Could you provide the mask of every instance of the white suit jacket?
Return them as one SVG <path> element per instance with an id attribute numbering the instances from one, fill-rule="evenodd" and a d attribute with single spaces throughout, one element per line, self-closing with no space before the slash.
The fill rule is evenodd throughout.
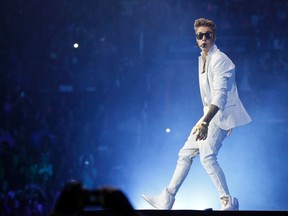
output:
<path id="1" fill-rule="evenodd" d="M 204 115 L 208 112 L 210 104 L 213 104 L 219 107 L 220 109 L 214 117 L 213 119 L 216 123 L 221 129 L 226 130 L 234 128 L 251 122 L 251 118 L 246 111 L 239 97 L 236 84 L 235 77 L 235 66 L 231 60 L 223 53 L 219 50 L 215 44 L 214 44 L 209 51 L 206 60 L 206 66 L 205 73 L 202 73 L 203 69 L 203 61 L 201 55 L 199 58 L 199 78 L 200 92 L 203 105 L 204 109 Z"/>

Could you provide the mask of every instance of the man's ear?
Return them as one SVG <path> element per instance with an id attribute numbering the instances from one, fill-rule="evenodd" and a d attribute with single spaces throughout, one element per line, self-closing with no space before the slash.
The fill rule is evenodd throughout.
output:
<path id="1" fill-rule="evenodd" d="M 216 41 L 217 37 L 216 33 L 214 33 L 214 43 Z"/>
<path id="2" fill-rule="evenodd" d="M 196 38 L 196 42 L 195 46 L 198 47 L 199 47 L 197 39 Z"/>

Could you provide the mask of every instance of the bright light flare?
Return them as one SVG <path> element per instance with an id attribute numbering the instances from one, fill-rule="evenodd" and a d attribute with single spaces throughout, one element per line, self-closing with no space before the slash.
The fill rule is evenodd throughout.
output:
<path id="1" fill-rule="evenodd" d="M 79 44 L 78 43 L 74 43 L 73 47 L 74 45 L 74 48 L 78 48 L 79 46 Z"/>

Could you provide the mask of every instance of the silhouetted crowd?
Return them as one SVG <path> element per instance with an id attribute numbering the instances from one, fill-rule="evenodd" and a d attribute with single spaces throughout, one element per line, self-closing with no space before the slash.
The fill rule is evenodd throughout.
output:
<path id="1" fill-rule="evenodd" d="M 19 0 L 1 0 L 0 49 L 0 100 L 1 104 L 0 117 L 0 215 L 20 215 L 24 216 L 37 215 L 48 215 L 55 197 L 67 179 L 79 179 L 89 188 L 95 188 L 102 184 L 119 182 L 124 184 L 129 181 L 128 172 L 122 165 L 123 158 L 131 158 L 129 151 L 116 143 L 120 141 L 133 144 L 133 148 L 140 146 L 145 139 L 139 131 L 148 131 L 149 121 L 161 112 L 151 113 L 160 103 L 162 107 L 170 105 L 161 96 L 161 91 L 172 92 L 178 85 L 164 85 L 163 76 L 168 71 L 159 71 L 159 62 L 169 61 L 165 41 L 173 39 L 191 37 L 191 49 L 195 46 L 192 23 L 196 18 L 204 16 L 217 22 L 219 43 L 229 53 L 236 65 L 240 91 L 247 106 L 261 106 L 261 100 L 265 98 L 275 102 L 273 106 L 276 111 L 282 112 L 285 108 L 287 102 L 278 103 L 272 93 L 280 90 L 284 96 L 287 92 L 288 56 L 284 53 L 288 46 L 287 33 L 288 13 L 288 2 L 284 0 L 262 0 L 250 1 L 232 0 L 218 1 L 210 0 L 198 1 L 172 0 L 148 1 L 144 0 L 132 1 L 125 0 L 73 1 L 60 1 L 55 4 L 50 2 L 34 1 L 29 3 Z M 75 42 L 79 43 L 79 48 L 72 47 Z M 283 112 L 282 119 L 288 115 Z M 191 60 L 185 56 L 184 61 Z"/>

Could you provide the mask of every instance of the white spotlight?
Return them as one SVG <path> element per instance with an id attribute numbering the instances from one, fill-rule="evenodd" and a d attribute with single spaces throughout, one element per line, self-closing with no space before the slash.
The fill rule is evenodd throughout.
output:
<path id="1" fill-rule="evenodd" d="M 166 133 L 170 133 L 171 131 L 171 129 L 170 128 L 166 128 Z"/>
<path id="2" fill-rule="evenodd" d="M 78 43 L 74 43 L 73 47 L 74 45 L 74 48 L 78 48 L 79 46 L 79 44 Z"/>

